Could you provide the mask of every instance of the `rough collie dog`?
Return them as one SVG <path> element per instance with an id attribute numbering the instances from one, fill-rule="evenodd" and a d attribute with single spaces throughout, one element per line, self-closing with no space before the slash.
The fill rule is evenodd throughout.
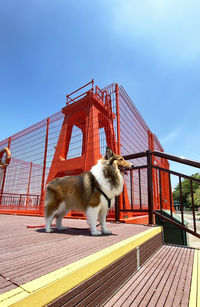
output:
<path id="1" fill-rule="evenodd" d="M 66 176 L 61 178 L 57 178 L 48 183 L 46 190 L 45 210 L 46 228 L 46 232 L 51 232 L 51 224 L 54 217 L 56 218 L 56 227 L 60 230 L 64 230 L 67 228 L 62 226 L 62 219 L 70 210 L 77 210 L 85 212 L 90 229 L 92 235 L 111 234 L 112 232 L 106 228 L 106 218 L 109 208 L 114 205 L 115 197 L 119 195 L 122 192 L 124 183 L 124 174 L 126 174 L 126 170 L 132 168 L 132 164 L 126 161 L 123 157 L 116 154 L 109 148 L 107 146 L 106 152 L 104 157 L 98 161 L 98 163 L 91 168 L 91 170 L 80 175 L 74 176 Z M 98 216 L 102 231 L 97 231 L 96 227 Z"/>

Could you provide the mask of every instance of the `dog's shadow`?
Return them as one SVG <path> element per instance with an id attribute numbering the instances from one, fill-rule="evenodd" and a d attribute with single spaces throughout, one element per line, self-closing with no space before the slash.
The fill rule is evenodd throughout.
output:
<path id="1" fill-rule="evenodd" d="M 117 234 L 103 234 L 96 236 L 92 236 L 89 228 L 75 228 L 67 227 L 67 229 L 62 231 L 52 227 L 52 230 L 50 234 L 52 233 L 61 234 L 65 234 L 73 236 L 88 236 L 92 237 L 113 236 L 117 236 Z M 35 232 L 42 233 L 46 233 L 46 232 L 45 228 L 39 228 L 35 230 L 37 231 Z"/>

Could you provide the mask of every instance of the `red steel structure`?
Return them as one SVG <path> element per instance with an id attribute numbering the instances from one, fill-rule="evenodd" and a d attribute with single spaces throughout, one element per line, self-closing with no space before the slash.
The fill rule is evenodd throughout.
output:
<path id="1" fill-rule="evenodd" d="M 7 148 L 11 151 L 12 157 L 9 166 L 0 169 L 0 212 L 7 213 L 38 215 L 44 215 L 44 205 L 45 187 L 48 182 L 56 177 L 68 175 L 75 175 L 89 170 L 105 152 L 106 145 L 121 155 L 128 155 L 147 150 L 153 150 L 164 151 L 158 139 L 150 130 L 123 87 L 114 83 L 102 89 L 94 85 L 94 79 L 82 87 L 66 96 L 67 100 L 66 105 L 61 111 L 10 137 L 0 142 L 0 148 Z M 134 217 L 144 213 L 148 208 L 147 185 L 146 169 L 135 169 L 125 179 L 124 193 L 119 198 L 119 208 L 124 209 L 120 214 L 120 220 L 132 221 Z M 160 203 L 160 198 L 158 186 L 159 176 L 154 168 L 152 172 L 153 179 L 154 209 L 159 209 Z M 162 184 L 162 195 L 165 209 L 169 208 L 169 183 L 163 173 Z M 152 163 L 169 169 L 169 164 L 167 160 L 160 158 L 153 158 Z M 84 214 L 80 212 L 72 212 L 67 215 L 73 217 L 84 218 Z M 134 165 L 139 166 L 145 163 L 145 158 L 140 159 L 134 159 Z M 115 210 L 110 210 L 109 219 L 115 219 Z"/>

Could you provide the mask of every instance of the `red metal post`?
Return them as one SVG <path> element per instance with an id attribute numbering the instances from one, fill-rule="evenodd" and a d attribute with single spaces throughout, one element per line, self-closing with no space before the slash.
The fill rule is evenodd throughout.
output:
<path id="1" fill-rule="evenodd" d="M 48 145 L 49 128 L 49 118 L 47 118 L 46 132 L 45 145 L 44 155 L 43 166 L 42 182 L 41 185 L 41 191 L 40 208 L 40 214 L 44 213 L 43 212 L 44 193 L 45 193 L 44 189 L 45 179 L 46 165 L 46 161 Z"/>
<path id="2" fill-rule="evenodd" d="M 1 205 L 1 201 L 2 199 L 3 193 L 5 182 L 6 175 L 7 165 L 4 170 L 3 178 L 2 183 L 1 191 L 0 198 L 0 203 Z M 11 137 L 9 137 L 8 142 L 8 146 L 7 146 L 10 150 L 11 141 Z"/>
<path id="3" fill-rule="evenodd" d="M 154 169 L 152 169 L 152 177 L 153 189 L 153 193 L 154 209 L 157 208 L 158 203 L 158 199 L 157 195 L 159 194 L 157 194 L 158 188 L 156 178 L 156 170 Z M 154 151 L 154 135 L 149 129 L 148 131 L 148 146 L 150 151 Z M 152 165 L 155 165 L 155 158 L 152 154 Z"/>
<path id="4" fill-rule="evenodd" d="M 31 177 L 32 169 L 32 161 L 30 164 L 29 177 L 27 190 L 26 203 L 26 208 L 27 210 L 29 196 L 30 186 Z"/>
<path id="5" fill-rule="evenodd" d="M 91 82 L 92 84 L 92 94 L 94 91 L 94 80 L 93 78 Z"/>
<path id="6" fill-rule="evenodd" d="M 152 171 L 152 153 L 149 149 L 147 152 L 147 171 L 148 189 L 148 208 L 149 220 L 149 224 L 152 225 L 153 223 L 153 188 Z"/>
<path id="7" fill-rule="evenodd" d="M 117 82 L 115 85 L 115 92 L 116 104 L 116 108 L 117 126 L 117 153 L 120 154 L 121 154 L 121 144 L 120 139 L 121 141 L 120 134 L 120 118 L 119 101 L 119 86 Z M 116 221 L 117 220 L 119 220 L 119 211 L 121 207 L 122 209 L 123 203 L 123 197 L 121 193 L 118 198 L 118 200 L 115 205 L 115 210 L 117 213 L 115 218 L 117 217 Z"/>
<path id="8" fill-rule="evenodd" d="M 122 153 L 121 152 L 121 144 L 120 139 L 121 141 L 120 134 L 120 117 L 119 102 L 119 87 L 117 83 L 115 85 L 116 104 L 116 108 L 117 122 L 117 144 L 118 154 Z"/>

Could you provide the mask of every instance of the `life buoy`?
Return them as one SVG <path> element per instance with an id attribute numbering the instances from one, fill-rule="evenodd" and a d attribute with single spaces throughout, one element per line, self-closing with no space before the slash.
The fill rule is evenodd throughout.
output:
<path id="1" fill-rule="evenodd" d="M 9 148 L 5 147 L 4 149 L 0 150 L 0 166 L 1 166 L 5 167 L 9 165 L 11 158 L 11 152 Z"/>

